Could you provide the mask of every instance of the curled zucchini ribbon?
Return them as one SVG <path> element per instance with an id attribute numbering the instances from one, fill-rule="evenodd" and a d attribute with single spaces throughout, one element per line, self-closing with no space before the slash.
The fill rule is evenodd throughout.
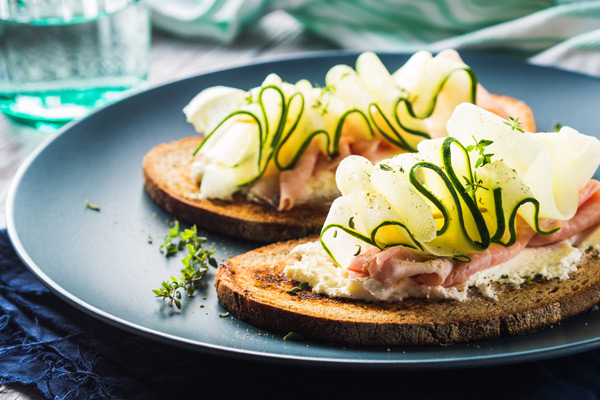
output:
<path id="1" fill-rule="evenodd" d="M 330 157 L 338 156 L 341 136 L 350 136 L 355 141 L 369 140 L 377 133 L 401 149 L 415 152 L 418 142 L 431 137 L 431 127 L 443 129 L 445 134 L 445 123 L 455 106 L 463 102 L 475 102 L 477 79 L 474 72 L 466 65 L 453 59 L 433 57 L 427 51 L 416 54 L 392 76 L 374 53 L 362 53 L 357 60 L 356 70 L 346 65 L 337 65 L 327 73 L 325 88 L 315 88 L 304 79 L 294 85 L 283 82 L 277 75 L 271 74 L 261 86 L 246 92 L 226 87 L 225 95 L 205 94 L 206 101 L 202 100 L 203 93 L 199 94 L 185 111 L 189 120 L 199 129 L 206 129 L 209 133 L 194 154 L 208 155 L 206 159 L 221 168 L 229 168 L 227 181 L 233 181 L 238 188 L 250 184 L 274 168 L 279 171 L 292 170 L 312 142 L 316 141 L 322 153 Z M 214 155 L 227 146 L 239 146 L 230 156 Z M 223 115 L 218 123 L 214 123 L 215 115 Z M 211 109 L 216 103 L 219 107 L 216 114 Z M 245 134 L 238 132 L 241 125 Z"/>
<path id="2" fill-rule="evenodd" d="M 348 265 L 351 258 L 343 248 L 365 248 L 365 244 L 383 249 L 399 245 L 410 247 L 431 255 L 452 258 L 461 261 L 470 261 L 468 254 L 484 251 L 492 242 L 508 246 L 515 244 L 517 232 L 517 213 L 521 207 L 532 207 L 529 213 L 534 217 L 529 222 L 539 234 L 549 234 L 557 230 L 541 230 L 539 222 L 540 205 L 513 170 L 500 161 L 494 162 L 475 168 L 468 151 L 456 138 L 449 137 L 425 142 L 419 147 L 420 153 L 409 157 L 399 156 L 381 163 L 370 169 L 355 157 L 340 165 L 338 184 L 344 195 L 334 203 L 321 234 L 321 242 L 326 253 L 340 266 Z M 345 169 L 352 169 L 357 176 L 351 177 L 359 188 L 354 190 L 343 182 L 350 173 Z M 394 185 L 401 197 L 392 197 L 386 185 Z M 382 179 L 387 174 L 388 179 Z"/>
<path id="3" fill-rule="evenodd" d="M 416 135 L 425 139 L 430 139 L 431 136 L 428 129 L 424 126 L 423 121 L 432 116 L 436 107 L 439 96 L 448 80 L 456 73 L 464 72 L 469 78 L 469 97 L 464 100 L 475 105 L 476 100 L 477 78 L 475 72 L 471 69 L 467 67 L 461 67 L 447 71 L 447 75 L 440 81 L 434 91 L 434 95 L 428 103 L 428 107 L 421 110 L 416 110 L 411 97 L 406 90 L 402 90 L 402 95 L 398 99 L 393 109 L 393 117 L 396 124 L 392 124 L 379 105 L 375 103 L 369 104 L 369 115 L 373 124 L 377 131 L 389 141 L 399 147 L 408 151 L 416 152 L 416 144 L 414 140 L 410 140 L 408 134 Z M 381 121 L 377 117 L 379 114 Z"/>

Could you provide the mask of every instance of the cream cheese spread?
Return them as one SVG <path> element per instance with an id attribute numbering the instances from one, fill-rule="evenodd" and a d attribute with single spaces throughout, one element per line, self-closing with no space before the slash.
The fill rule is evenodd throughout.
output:
<path id="1" fill-rule="evenodd" d="M 307 282 L 312 288 L 313 292 L 329 296 L 372 301 L 399 301 L 409 297 L 415 297 L 437 299 L 451 299 L 462 301 L 467 300 L 469 288 L 477 288 L 484 296 L 495 299 L 494 283 L 499 283 L 519 286 L 534 277 L 541 277 L 545 279 L 568 279 L 570 273 L 576 270 L 584 249 L 576 246 L 568 241 L 564 241 L 548 246 L 526 248 L 516 257 L 508 261 L 472 275 L 468 281 L 460 287 L 427 286 L 415 282 L 409 278 L 403 279 L 394 286 L 390 287 L 371 277 L 352 277 L 342 268 L 336 266 L 327 255 L 318 241 L 298 245 L 292 252 L 299 260 L 285 268 L 286 276 L 298 282 Z M 590 235 L 582 244 L 594 247 L 589 240 L 594 235 Z M 600 232 L 597 228 L 596 233 Z"/>

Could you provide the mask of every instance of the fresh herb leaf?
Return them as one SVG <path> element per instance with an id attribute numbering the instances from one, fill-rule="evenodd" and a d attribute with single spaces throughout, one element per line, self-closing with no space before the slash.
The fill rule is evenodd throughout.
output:
<path id="1" fill-rule="evenodd" d="M 476 162 L 475 167 L 478 168 L 483 166 L 491 162 L 491 158 L 494 154 L 485 154 L 485 148 L 494 142 L 490 140 L 482 139 L 478 141 L 474 136 L 473 138 L 475 141 L 476 145 L 470 145 L 465 148 L 466 152 L 471 152 L 475 150 L 479 153 L 480 157 Z"/>
<path id="2" fill-rule="evenodd" d="M 500 276 L 502 277 L 500 278 L 504 279 L 508 279 L 508 275 L 506 274 L 504 274 Z"/>
<path id="3" fill-rule="evenodd" d="M 528 286 L 529 286 L 535 283 L 530 276 L 526 276 L 525 278 L 525 282 L 524 280 L 523 285 Z"/>
<path id="4" fill-rule="evenodd" d="M 298 285 L 286 291 L 286 293 L 291 294 L 295 294 L 299 291 L 301 291 L 305 290 L 308 286 L 308 282 L 303 282 Z"/>
<path id="5" fill-rule="evenodd" d="M 598 305 L 594 305 L 589 311 L 590 313 L 598 311 L 600 308 Z"/>
<path id="6" fill-rule="evenodd" d="M 334 229 L 333 238 L 336 238 L 337 236 L 337 232 L 338 234 L 337 228 L 335 231 Z"/>
<path id="7" fill-rule="evenodd" d="M 476 161 L 475 168 L 478 168 L 485 165 L 489 163 L 491 163 L 491 157 L 495 154 L 484 154 Z"/>
<path id="8" fill-rule="evenodd" d="M 475 167 L 476 168 L 482 167 L 492 162 L 493 153 L 485 153 L 485 148 L 493 143 L 493 141 L 485 139 L 478 140 L 473 136 L 475 143 L 474 145 L 470 145 L 464 148 L 468 152 L 477 151 L 480 157 L 476 160 Z M 462 177 L 465 181 L 465 188 L 471 195 L 474 199 L 478 189 L 482 189 L 489 190 L 482 185 L 483 181 L 477 178 L 477 174 L 474 170 L 472 179 L 470 179 L 465 176 Z"/>
<path id="9" fill-rule="evenodd" d="M 181 249 L 183 245 L 181 241 L 177 242 L 173 242 L 177 239 L 180 239 L 179 234 L 179 222 L 175 220 L 174 226 L 167 231 L 167 235 L 164 237 L 163 242 L 159 248 L 159 251 L 163 253 L 167 257 L 175 254 Z"/>
<path id="10" fill-rule="evenodd" d="M 301 335 L 295 332 L 289 331 L 283 338 L 283 340 L 288 341 L 288 340 L 293 341 L 303 341 L 304 339 L 305 338 Z"/>
<path id="11" fill-rule="evenodd" d="M 84 199 L 85 204 L 88 209 L 95 211 L 100 211 L 100 207 L 99 206 L 88 201 L 88 199 Z"/>
<path id="12" fill-rule="evenodd" d="M 184 291 L 188 296 L 192 296 L 195 291 L 195 286 L 204 276 L 208 270 L 208 264 L 214 267 L 219 265 L 212 256 L 215 251 L 210 251 L 203 248 L 206 238 L 197 235 L 197 229 L 195 225 L 191 228 L 180 232 L 178 221 L 175 221 L 174 227 L 169 229 L 159 250 L 166 256 L 174 255 L 183 248 L 187 248 L 188 252 L 181 262 L 184 266 L 180 271 L 181 276 L 179 278 L 171 277 L 171 281 L 163 281 L 160 288 L 152 291 L 157 297 L 161 297 L 163 300 L 168 299 L 170 308 L 174 305 L 181 310 L 181 291 Z M 177 239 L 179 240 L 177 244 L 173 243 Z"/>
<path id="13" fill-rule="evenodd" d="M 354 229 L 355 228 L 354 217 L 353 215 L 352 218 L 351 216 L 348 222 L 348 226 L 352 229 Z"/>
<path id="14" fill-rule="evenodd" d="M 357 244 L 356 247 L 357 245 L 357 250 L 355 254 L 354 255 L 354 256 L 358 256 L 361 252 L 361 246 Z"/>
<path id="15" fill-rule="evenodd" d="M 466 176 L 462 176 L 465 181 L 465 188 L 469 194 L 470 192 L 472 197 L 475 197 L 476 191 L 481 188 L 481 189 L 488 190 L 488 188 L 487 188 L 482 185 L 483 181 L 477 178 L 477 176 L 476 172 L 474 172 L 472 181 L 468 178 Z"/>
<path id="16" fill-rule="evenodd" d="M 524 133 L 524 131 L 521 127 L 522 122 L 518 120 L 520 119 L 518 118 L 515 119 L 515 118 L 511 116 L 509 116 L 510 123 L 509 121 L 504 121 L 504 124 L 509 125 L 514 132 L 516 130 L 522 133 Z"/>
<path id="17" fill-rule="evenodd" d="M 558 132 L 562 129 L 563 125 L 559 122 L 557 121 L 553 123 L 553 128 L 552 132 Z"/>
<path id="18" fill-rule="evenodd" d="M 321 108 L 321 116 L 326 115 L 324 114 L 328 113 L 329 101 Z"/>
<path id="19" fill-rule="evenodd" d="M 388 171 L 393 171 L 393 168 L 386 164 L 381 163 L 380 165 L 379 163 L 379 167 L 381 170 Z"/>
<path id="20" fill-rule="evenodd" d="M 246 97 L 245 98 L 245 102 L 246 100 L 247 104 L 252 104 L 253 102 L 253 97 L 251 91 L 248 91 L 248 93 Z"/>

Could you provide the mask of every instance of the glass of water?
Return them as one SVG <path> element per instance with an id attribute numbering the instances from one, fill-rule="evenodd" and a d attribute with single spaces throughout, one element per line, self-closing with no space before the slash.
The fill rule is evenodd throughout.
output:
<path id="1" fill-rule="evenodd" d="M 13 118 L 39 127 L 52 126 L 58 127 L 71 120 L 81 118 L 94 109 L 124 96 L 141 87 L 146 80 L 149 62 L 150 34 L 149 11 L 142 0 L 0 0 L 0 111 Z"/>

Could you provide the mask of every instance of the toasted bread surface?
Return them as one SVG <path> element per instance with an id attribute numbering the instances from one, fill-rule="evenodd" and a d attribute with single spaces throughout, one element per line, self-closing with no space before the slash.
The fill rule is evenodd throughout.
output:
<path id="1" fill-rule="evenodd" d="M 330 342 L 358 345 L 422 345 L 482 340 L 520 334 L 550 326 L 591 308 L 600 301 L 600 264 L 597 252 L 587 252 L 576 271 L 566 280 L 535 281 L 533 285 L 517 288 L 500 284 L 496 289 L 498 300 L 483 297 L 477 290 L 471 289 L 468 300 L 461 302 L 453 300 L 434 300 L 410 298 L 400 302 L 377 302 L 332 298 L 312 293 L 309 289 L 290 294 L 286 291 L 299 284 L 284 276 L 284 267 L 297 260 L 290 252 L 297 245 L 317 238 L 313 237 L 268 245 L 226 261 L 218 270 L 215 285 L 219 299 L 223 306 L 240 318 L 258 327 L 284 333 L 292 331 L 307 337 Z"/>
<path id="2" fill-rule="evenodd" d="M 280 212 L 267 205 L 248 201 L 240 195 L 235 197 L 232 201 L 213 199 L 199 200 L 188 197 L 187 194 L 198 194 L 198 184 L 190 178 L 191 164 L 194 160 L 192 154 L 201 142 L 203 137 L 198 136 L 156 146 L 145 156 L 143 163 L 144 182 L 147 192 L 153 200 L 170 214 L 184 222 L 227 235 L 260 242 L 273 242 L 306 236 L 319 231 L 323 224 L 329 208 L 328 204 L 321 206 L 298 205 L 289 211 Z"/>
<path id="3" fill-rule="evenodd" d="M 279 211 L 268 205 L 248 201 L 241 195 L 234 196 L 233 201 L 214 199 L 197 200 L 190 196 L 199 192 L 198 184 L 190 178 L 191 166 L 194 160 L 193 153 L 203 139 L 201 135 L 169 143 L 160 144 L 152 149 L 145 157 L 143 163 L 143 171 L 146 190 L 154 202 L 178 219 L 189 224 L 196 224 L 198 227 L 235 237 L 260 242 L 274 242 L 303 237 L 318 233 L 321 229 L 328 213 L 330 204 L 317 205 L 313 203 L 297 205 L 290 211 Z M 523 128 L 529 131 L 535 131 L 535 122 L 530 108 L 520 101 L 507 96 L 494 95 L 497 99 L 511 115 L 519 118 Z"/>

